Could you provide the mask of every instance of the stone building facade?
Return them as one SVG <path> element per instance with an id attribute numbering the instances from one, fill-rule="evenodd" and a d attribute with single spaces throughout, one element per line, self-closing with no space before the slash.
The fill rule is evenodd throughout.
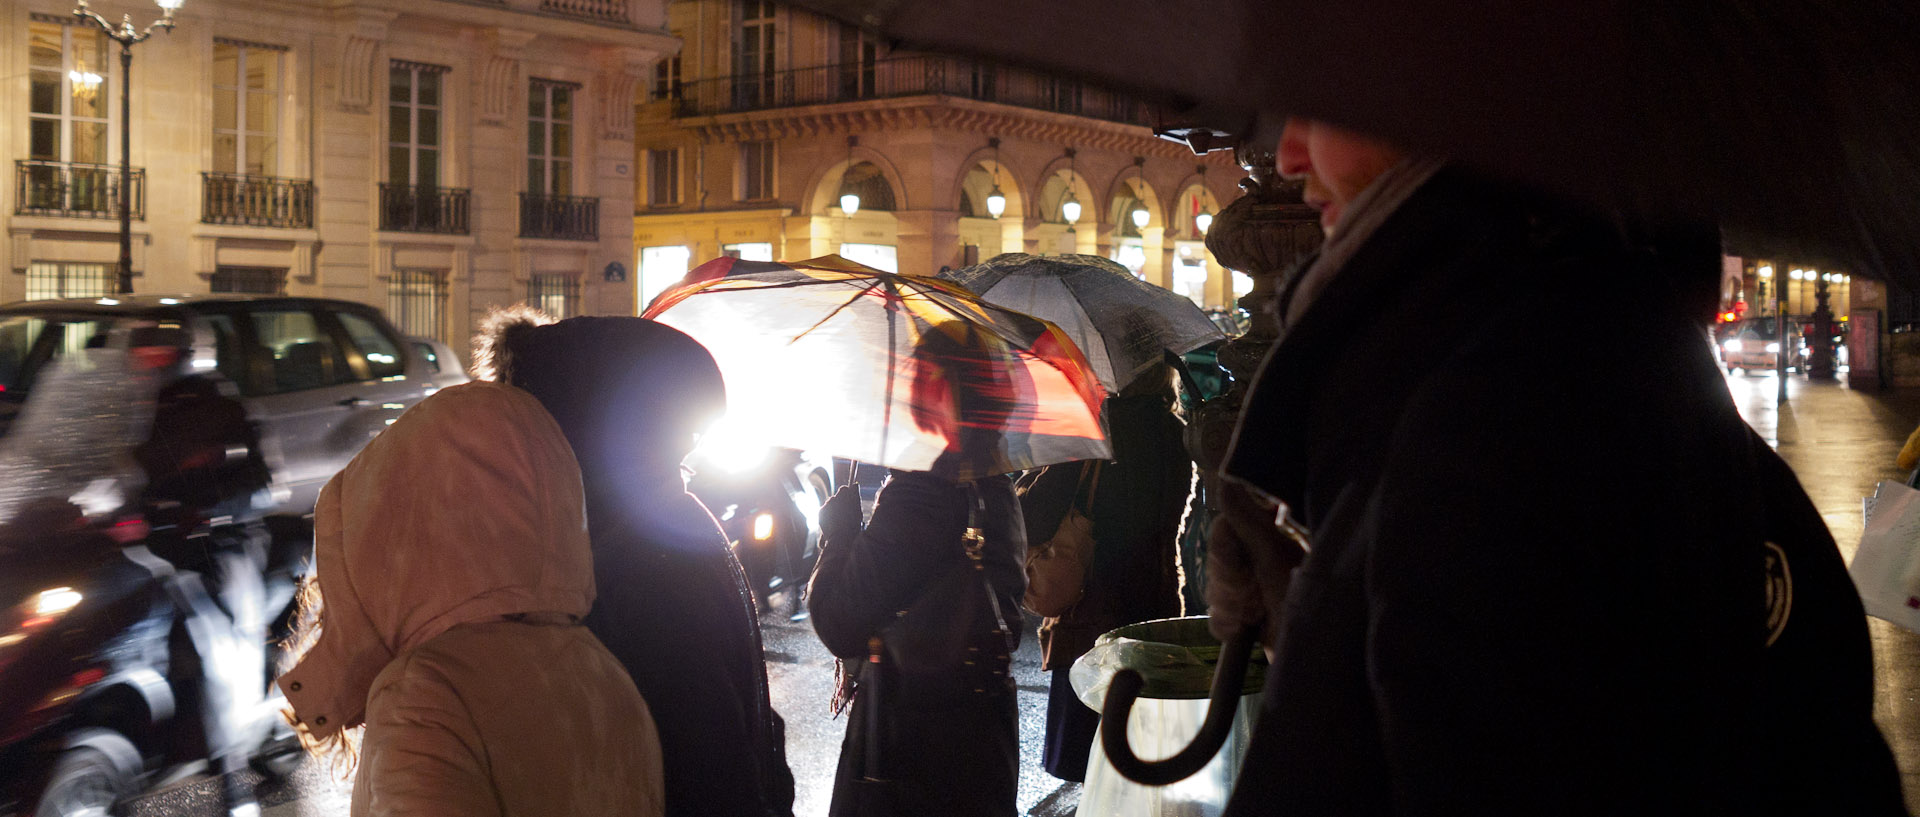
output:
<path id="1" fill-rule="evenodd" d="M 639 169 L 634 234 L 642 302 L 695 265 L 727 253 L 758 259 L 797 260 L 832 253 L 901 273 L 928 274 L 1007 251 L 1091 253 L 1117 259 L 1151 282 L 1175 289 L 1208 306 L 1228 306 L 1235 296 L 1235 277 L 1212 260 L 1202 244 L 1205 219 L 1237 196 L 1241 172 L 1223 152 L 1197 158 L 1183 145 L 1153 138 L 1146 107 L 1123 96 L 1064 80 L 965 60 L 893 51 L 856 29 L 799 9 L 761 0 L 679 0 L 668 5 L 668 28 L 686 43 L 678 57 L 657 65 L 638 111 L 634 160 Z M 840 207 L 849 192 L 861 200 L 852 214 Z M 997 216 L 988 205 L 996 189 L 1005 205 Z"/>
<path id="2" fill-rule="evenodd" d="M 680 47 L 665 31 L 665 0 L 185 0 L 174 28 L 133 47 L 131 118 L 134 292 L 252 291 L 343 298 L 381 306 L 409 334 L 437 337 L 462 348 L 474 317 L 493 304 L 530 300 L 562 313 L 632 314 L 633 99 L 657 61 Z M 1 103 L 12 123 L 0 130 L 0 148 L 14 159 L 14 184 L 0 188 L 0 216 L 9 242 L 0 300 L 110 294 L 118 251 L 120 47 L 75 18 L 70 0 L 0 0 Z M 152 3 L 104 0 L 91 7 L 116 23 L 126 13 L 140 27 L 161 13 Z"/>

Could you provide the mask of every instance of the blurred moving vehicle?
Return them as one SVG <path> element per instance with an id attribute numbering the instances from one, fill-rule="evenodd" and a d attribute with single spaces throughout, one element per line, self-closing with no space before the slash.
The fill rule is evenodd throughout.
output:
<path id="1" fill-rule="evenodd" d="M 121 545 L 107 530 L 142 524 L 136 516 L 95 524 L 74 524 L 50 531 L 39 525 L 32 539 L 0 545 L 0 754 L 0 815 L 109 815 L 123 801 L 170 780 L 205 770 L 222 733 L 231 734 L 256 770 L 280 778 L 295 770 L 305 754 L 279 711 L 285 703 L 268 685 L 273 657 L 266 644 L 242 644 L 224 624 L 221 593 L 208 587 L 197 572 L 179 570 L 148 547 L 216 551 L 223 546 L 206 540 L 239 533 L 232 530 L 177 530 L 148 535 L 140 544 Z M 235 674 L 252 694 L 210 693 L 209 674 Z M 196 640 L 219 645 L 212 653 L 229 659 L 223 667 L 204 660 Z"/>
<path id="2" fill-rule="evenodd" d="M 283 704 L 269 683 L 298 579 L 312 562 L 310 514 L 320 486 L 408 406 L 467 377 L 449 348 L 437 341 L 404 338 L 372 307 L 340 300 L 185 294 L 39 301 L 0 305 L 0 734 L 0 815 L 105 814 L 150 787 L 202 769 L 219 774 L 243 758 L 271 775 L 291 772 L 302 756 L 279 712 Z M 248 443 L 174 452 L 189 469 L 218 469 L 237 458 L 256 464 L 257 479 L 218 501 L 197 502 L 156 490 L 151 444 L 181 440 L 162 423 L 169 386 L 191 382 L 247 429 Z"/>
<path id="3" fill-rule="evenodd" d="M 742 566 L 762 612 L 769 610 L 779 595 L 793 618 L 805 617 L 801 599 L 818 554 L 820 532 L 817 512 L 835 490 L 833 462 L 798 450 L 744 443 L 721 423 L 706 435 L 686 463 L 693 472 L 687 487 L 717 518 Z"/>
<path id="4" fill-rule="evenodd" d="M 1779 340 L 1778 322 L 1772 317 L 1746 319 L 1726 324 L 1718 335 L 1721 360 L 1728 373 L 1754 371 L 1772 372 L 1777 370 L 1783 345 Z M 1806 350 L 1798 322 L 1790 319 L 1787 323 L 1786 366 L 1788 371 L 1803 372 Z"/>
<path id="5" fill-rule="evenodd" d="M 143 295 L 19 302 L 0 307 L 0 437 L 32 392 L 37 375 L 50 363 L 75 349 L 110 346 L 118 330 L 137 324 L 177 325 L 191 338 L 187 367 L 194 371 L 214 370 L 236 386 L 250 417 L 260 424 L 265 456 L 274 476 L 274 512 L 299 516 L 311 512 L 321 486 L 400 413 L 444 385 L 467 379 L 447 372 L 447 360 L 458 370 L 457 357 L 446 355 L 431 363 L 418 345 L 403 338 L 373 306 L 329 299 L 200 294 L 171 296 Z"/>

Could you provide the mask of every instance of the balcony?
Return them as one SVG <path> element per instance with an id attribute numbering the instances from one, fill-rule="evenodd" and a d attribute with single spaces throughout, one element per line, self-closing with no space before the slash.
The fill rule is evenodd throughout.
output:
<path id="1" fill-rule="evenodd" d="M 119 214 L 121 177 L 118 167 L 112 165 L 33 160 L 18 160 L 16 178 L 16 214 L 101 219 L 117 219 Z M 133 219 L 144 219 L 144 168 L 133 168 L 131 175 L 131 209 Z"/>
<path id="2" fill-rule="evenodd" d="M 676 109 L 676 116 L 701 116 L 778 108 L 919 95 L 944 95 L 1150 127 L 1148 109 L 1138 100 L 1078 82 L 975 61 L 926 55 L 907 55 L 863 63 L 838 64 L 753 75 L 737 75 L 684 83 Z"/>
<path id="3" fill-rule="evenodd" d="M 311 181 L 258 175 L 211 172 L 203 172 L 203 223 L 284 228 L 311 228 L 313 224 L 313 189 Z"/>
<path id="4" fill-rule="evenodd" d="M 520 193 L 519 197 L 520 205 L 520 237 L 589 241 L 598 241 L 597 227 L 599 199 L 595 197 L 584 197 L 531 193 Z"/>
<path id="5" fill-rule="evenodd" d="M 380 183 L 380 230 L 465 235 L 469 234 L 470 190 L 429 186 Z"/>

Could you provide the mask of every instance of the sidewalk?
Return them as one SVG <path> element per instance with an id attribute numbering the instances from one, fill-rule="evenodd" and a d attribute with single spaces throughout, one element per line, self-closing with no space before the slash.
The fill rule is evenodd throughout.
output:
<path id="1" fill-rule="evenodd" d="M 1832 532 L 1843 554 L 1850 560 L 1863 530 L 1862 501 L 1880 480 L 1903 480 L 1907 476 L 1894 468 L 1894 460 L 1905 439 L 1920 420 L 1920 389 L 1858 392 L 1836 383 L 1815 383 L 1789 375 L 1787 403 L 1776 411 L 1777 381 L 1771 376 L 1732 375 L 1726 378 L 1733 398 L 1745 418 L 1790 464 Z M 1875 716 L 1903 771 L 1908 808 L 1920 814 L 1920 635 L 1869 618 L 1876 668 Z"/>

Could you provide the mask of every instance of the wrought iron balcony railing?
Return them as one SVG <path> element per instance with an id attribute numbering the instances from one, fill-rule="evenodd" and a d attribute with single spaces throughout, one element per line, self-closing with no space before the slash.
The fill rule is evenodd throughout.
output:
<path id="1" fill-rule="evenodd" d="M 519 194 L 520 210 L 520 237 L 593 241 L 598 239 L 597 229 L 599 201 L 598 197 L 583 197 L 523 192 Z"/>
<path id="2" fill-rule="evenodd" d="M 16 165 L 16 214 L 103 219 L 119 218 L 121 175 L 118 167 L 113 165 L 35 160 L 17 160 Z M 144 168 L 133 168 L 131 174 L 131 214 L 134 219 L 144 219 Z"/>
<path id="3" fill-rule="evenodd" d="M 1148 110 L 1141 101 L 1104 89 L 1023 70 L 968 60 L 926 55 L 906 55 L 868 62 L 839 64 L 759 74 L 727 76 L 684 83 L 675 113 L 680 116 L 708 115 L 797 106 L 916 95 L 944 95 L 1131 124 L 1151 125 Z"/>
<path id="4" fill-rule="evenodd" d="M 217 172 L 203 172 L 203 223 L 290 228 L 310 228 L 313 224 L 313 186 L 310 180 Z"/>
<path id="5" fill-rule="evenodd" d="M 469 235 L 470 190 L 432 186 L 380 183 L 380 226 L 381 230 Z"/>

